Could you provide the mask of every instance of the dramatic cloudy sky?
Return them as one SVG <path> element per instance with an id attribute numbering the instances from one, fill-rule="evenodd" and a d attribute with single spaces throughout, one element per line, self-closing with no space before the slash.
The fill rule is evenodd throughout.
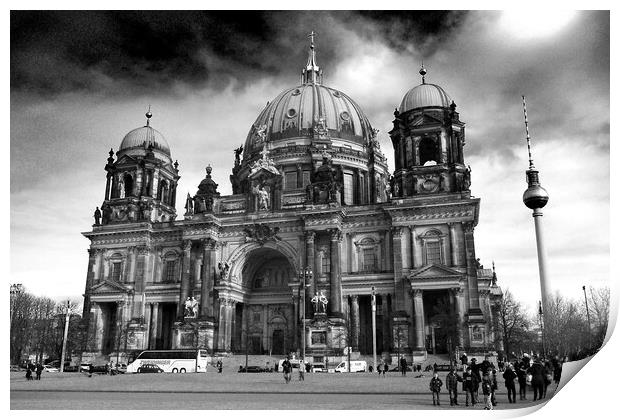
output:
<path id="1" fill-rule="evenodd" d="M 117 147 L 128 130 L 144 125 L 147 106 L 152 104 L 152 125 L 165 135 L 180 166 L 179 204 L 187 192 L 194 193 L 210 162 L 222 194 L 232 193 L 228 180 L 233 162 L 233 149 L 242 144 L 259 111 L 283 89 L 296 85 L 307 54 L 307 32 L 316 31 L 317 56 L 326 84 L 350 94 L 380 131 L 381 143 L 393 169 L 393 152 L 387 133 L 391 127 L 392 113 L 408 90 L 421 82 L 417 72 L 423 59 L 428 72 L 427 81 L 441 85 L 452 96 L 467 127 L 465 156 L 472 169 L 472 194 L 482 199 L 479 224 L 476 230 L 476 252 L 486 267 L 495 261 L 500 283 L 533 308 L 540 297 L 533 220 L 522 202 L 527 164 L 521 97 L 526 94 L 535 161 L 551 199 L 544 212 L 551 288 L 579 299 L 582 284 L 601 286 L 609 281 L 610 113 L 609 12 L 550 13 L 484 12 L 309 12 L 11 12 L 10 114 L 11 282 L 24 284 L 32 293 L 51 296 L 80 296 L 86 275 L 88 241 L 79 233 L 91 229 L 93 211 L 104 199 L 106 152 Z"/>

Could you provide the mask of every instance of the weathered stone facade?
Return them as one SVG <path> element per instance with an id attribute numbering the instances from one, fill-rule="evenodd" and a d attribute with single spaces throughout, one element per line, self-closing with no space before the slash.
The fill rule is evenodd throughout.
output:
<path id="1" fill-rule="evenodd" d="M 376 292 L 377 352 L 423 356 L 427 351 L 446 352 L 449 345 L 467 349 L 497 348 L 492 329 L 495 302 L 501 295 L 493 270 L 481 269 L 474 250 L 474 228 L 478 222 L 480 199 L 470 196 L 470 171 L 463 160 L 464 128 L 454 104 L 440 87 L 423 83 L 409 91 L 395 117 L 392 137 L 396 167 L 391 177 L 373 129 L 357 104 L 341 92 L 322 85 L 312 46 L 300 86 L 284 91 L 262 111 L 242 147 L 236 150 L 232 179 L 233 195 L 221 196 L 208 168 L 195 196 L 187 195 L 183 220 L 176 219 L 175 198 L 179 172 L 164 138 L 148 124 L 127 134 L 114 160 L 112 151 L 106 165 L 107 179 L 103 216 L 85 236 L 91 240 L 84 304 L 89 337 L 84 354 L 105 355 L 129 350 L 199 347 L 219 352 L 277 354 L 300 350 L 305 341 L 307 356 L 341 355 L 346 347 L 362 354 L 372 353 L 371 286 Z"/>

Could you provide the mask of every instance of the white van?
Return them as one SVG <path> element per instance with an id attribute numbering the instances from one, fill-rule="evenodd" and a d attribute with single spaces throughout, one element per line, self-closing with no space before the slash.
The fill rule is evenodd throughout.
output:
<path id="1" fill-rule="evenodd" d="M 367 362 L 365 361 L 351 361 L 351 365 L 350 372 L 366 372 L 367 370 Z M 343 361 L 335 368 L 335 372 L 337 372 L 344 373 L 349 372 L 348 365 L 348 361 Z"/>

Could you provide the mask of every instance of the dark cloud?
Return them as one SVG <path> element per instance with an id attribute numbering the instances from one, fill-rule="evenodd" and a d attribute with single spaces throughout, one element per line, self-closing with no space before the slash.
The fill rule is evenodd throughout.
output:
<path id="1" fill-rule="evenodd" d="M 11 16 L 11 89 L 50 95 L 71 91 L 95 91 L 107 95 L 142 92 L 153 89 L 166 90 L 179 84 L 200 87 L 224 88 L 232 79 L 240 86 L 263 77 L 283 75 L 295 81 L 307 54 L 306 37 L 310 29 L 318 32 L 317 46 L 330 46 L 320 49 L 319 63 L 327 69 L 336 67 L 338 61 L 353 53 L 343 37 L 343 29 L 368 37 L 382 37 L 392 48 L 401 48 L 414 42 L 428 49 L 459 23 L 460 12 L 408 12 L 288 11 L 274 12 L 252 11 L 213 11 L 209 12 L 163 11 L 138 12 L 134 11 L 99 12 L 57 11 L 12 11 Z"/>

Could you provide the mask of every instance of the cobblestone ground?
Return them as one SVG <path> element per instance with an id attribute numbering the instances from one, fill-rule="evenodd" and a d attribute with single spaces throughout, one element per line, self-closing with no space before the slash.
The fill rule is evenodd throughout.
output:
<path id="1" fill-rule="evenodd" d="M 43 373 L 41 381 L 26 381 L 23 372 L 10 372 L 11 409 L 247 409 L 464 409 L 464 395 L 460 395 L 460 407 L 450 407 L 447 392 L 442 392 L 442 405 L 434 408 L 428 388 L 430 374 L 417 379 L 410 372 L 405 378 L 396 373 L 390 373 L 384 377 L 369 373 L 347 374 L 306 374 L 303 382 L 298 381 L 296 373 L 290 383 L 286 385 L 280 373 L 238 373 L 230 370 L 220 374 L 213 372 L 203 374 L 130 374 L 110 376 L 95 375 L 91 378 L 84 374 L 76 373 Z M 508 405 L 505 388 L 501 384 L 497 393 L 498 409 L 521 408 L 532 405 L 532 392 L 528 392 L 528 401 Z M 552 396 L 555 385 L 550 385 L 547 398 Z M 468 410 L 483 409 L 479 405 Z M 445 373 L 439 376 L 445 383 Z M 286 398 L 278 398 L 281 394 L 286 394 Z"/>

